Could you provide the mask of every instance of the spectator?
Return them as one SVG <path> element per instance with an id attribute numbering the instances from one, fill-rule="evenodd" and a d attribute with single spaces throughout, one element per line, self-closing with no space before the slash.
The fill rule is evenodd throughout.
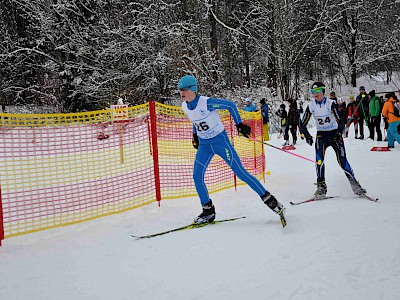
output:
<path id="1" fill-rule="evenodd" d="M 280 106 L 279 110 L 276 113 L 276 114 L 280 119 L 280 130 L 279 137 L 278 137 L 279 139 L 283 132 L 284 134 L 285 144 L 283 145 L 287 145 L 289 144 L 288 139 L 289 139 L 288 135 L 286 135 L 287 117 L 287 113 L 285 108 L 285 104 L 282 103 Z"/>
<path id="2" fill-rule="evenodd" d="M 382 115 L 384 123 L 384 137 L 385 135 L 384 141 L 387 141 L 388 140 L 385 132 L 387 132 L 388 128 L 389 125 L 386 117 Z M 381 102 L 381 105 L 382 109 L 380 110 L 383 110 L 383 107 L 386 102 L 387 102 L 388 98 L 384 97 L 386 98 L 380 97 L 383 98 Z"/>
<path id="3" fill-rule="evenodd" d="M 268 130 L 269 130 L 268 126 L 269 120 L 269 108 L 266 97 L 265 99 L 264 97 L 261 101 L 260 99 L 261 109 L 260 107 L 263 120 L 263 141 L 269 141 L 269 134 Z"/>
<path id="4" fill-rule="evenodd" d="M 377 141 L 382 141 L 382 135 L 380 127 L 381 119 L 381 107 L 379 97 L 375 94 L 375 90 L 371 90 L 369 94 L 370 98 L 369 109 L 370 116 L 369 123 L 370 139 L 374 140 L 374 133 L 376 130 L 377 136 Z"/>
<path id="5" fill-rule="evenodd" d="M 335 101 L 337 103 L 338 100 L 334 91 L 332 91 L 329 96 L 329 99 L 331 99 Z"/>
<path id="6" fill-rule="evenodd" d="M 347 138 L 348 136 L 349 128 L 352 122 L 354 125 L 355 133 L 355 137 L 357 140 L 358 136 L 358 110 L 357 105 L 356 105 L 354 96 L 350 96 L 349 104 L 347 105 L 346 110 L 346 116 L 347 121 L 346 122 L 345 137 Z"/>
<path id="7" fill-rule="evenodd" d="M 243 109 L 244 110 L 249 112 L 253 112 L 257 111 L 256 107 L 254 105 L 251 101 L 250 97 L 246 98 L 246 100 L 245 105 Z"/>
<path id="8" fill-rule="evenodd" d="M 395 97 L 394 93 L 390 93 L 385 95 L 386 100 L 387 100 L 384 105 L 382 111 L 382 115 L 386 118 L 389 125 L 388 126 L 387 133 L 388 147 L 390 148 L 394 148 L 394 143 L 395 139 L 400 145 L 400 135 L 399 131 L 400 123 L 400 117 L 396 117 L 394 113 L 394 105 L 397 100 L 396 95 Z"/>
<path id="9" fill-rule="evenodd" d="M 338 109 L 339 113 L 341 116 L 342 120 L 346 121 L 347 120 L 346 107 L 346 103 L 344 99 L 343 98 L 339 98 L 337 102 L 338 104 Z"/>
<path id="10" fill-rule="evenodd" d="M 359 139 L 364 139 L 364 120 L 366 120 L 368 127 L 368 122 L 367 122 L 369 115 L 369 99 L 368 95 L 365 91 L 365 87 L 364 86 L 360 86 L 359 90 L 359 94 L 356 99 L 356 103 L 359 108 L 359 118 L 358 120 L 360 128 L 360 135 Z"/>
<path id="11" fill-rule="evenodd" d="M 285 136 L 287 137 L 287 143 L 284 144 L 287 145 L 289 144 L 289 130 L 291 134 L 293 142 L 292 143 L 293 147 L 296 143 L 297 139 L 297 131 L 298 121 L 297 104 L 296 100 L 292 99 L 288 99 L 289 104 L 290 102 L 288 116 L 287 120 L 287 124 L 285 132 Z"/>

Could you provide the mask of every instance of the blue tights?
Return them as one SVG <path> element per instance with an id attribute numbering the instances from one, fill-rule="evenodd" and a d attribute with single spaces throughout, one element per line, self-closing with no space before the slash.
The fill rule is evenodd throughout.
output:
<path id="1" fill-rule="evenodd" d="M 227 136 L 223 140 L 216 143 L 206 144 L 200 144 L 195 158 L 193 175 L 194 183 L 202 205 L 206 204 L 209 200 L 209 194 L 204 179 L 205 173 L 208 166 L 215 154 L 219 155 L 229 166 L 232 170 L 240 179 L 248 184 L 259 196 L 263 196 L 266 192 L 266 190 L 256 177 L 250 174 L 243 166 L 237 153 L 230 142 Z"/>

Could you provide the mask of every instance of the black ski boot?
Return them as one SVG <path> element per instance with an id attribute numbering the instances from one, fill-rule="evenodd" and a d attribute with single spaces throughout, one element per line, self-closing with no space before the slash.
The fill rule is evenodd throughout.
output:
<path id="1" fill-rule="evenodd" d="M 281 203 L 277 201 L 277 199 L 272 195 L 268 192 L 266 192 L 266 194 L 262 196 L 261 197 L 262 201 L 273 211 L 277 214 L 279 215 L 282 226 L 285 227 L 287 224 L 286 219 L 284 213 L 285 213 L 285 209 Z"/>
<path id="2" fill-rule="evenodd" d="M 316 199 L 325 197 L 327 192 L 327 186 L 325 182 L 326 181 L 321 181 L 323 182 L 317 182 L 317 189 L 314 195 Z"/>
<path id="3" fill-rule="evenodd" d="M 350 182 L 352 190 L 353 190 L 354 194 L 358 195 L 359 196 L 365 196 L 367 192 L 366 189 L 362 188 L 358 181 L 352 181 L 354 182 Z"/>
<path id="4" fill-rule="evenodd" d="M 268 192 L 267 191 L 265 195 L 261 197 L 262 201 L 272 210 L 276 213 L 279 214 L 284 210 L 284 208 L 282 204 L 278 202 L 276 198 L 271 194 Z"/>
<path id="5" fill-rule="evenodd" d="M 210 201 L 204 205 L 202 206 L 203 210 L 201 214 L 197 217 L 194 220 L 194 224 L 212 223 L 214 220 L 216 215 L 215 210 L 215 208 L 210 198 Z"/>

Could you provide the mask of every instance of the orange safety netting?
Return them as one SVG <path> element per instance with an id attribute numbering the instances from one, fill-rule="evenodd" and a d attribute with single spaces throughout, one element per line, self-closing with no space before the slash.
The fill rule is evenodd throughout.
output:
<path id="1" fill-rule="evenodd" d="M 1 174 L 0 223 L 0 239 L 84 221 L 132 209 L 156 201 L 196 195 L 192 177 L 193 163 L 196 151 L 191 145 L 192 133 L 192 126 L 180 107 L 163 105 L 155 102 L 150 102 L 142 105 L 131 107 L 122 107 L 111 110 L 65 114 L 0 114 L 0 170 Z M 226 129 L 246 169 L 259 179 L 264 179 L 264 153 L 262 144 L 238 136 L 234 123 L 227 111 L 219 111 Z M 242 183 L 233 173 L 223 160 L 216 156 L 212 161 L 206 173 L 206 182 L 210 193 L 235 186 Z M 262 121 L 260 113 L 248 113 L 241 111 L 243 121 L 252 127 L 252 137 L 262 140 Z"/>

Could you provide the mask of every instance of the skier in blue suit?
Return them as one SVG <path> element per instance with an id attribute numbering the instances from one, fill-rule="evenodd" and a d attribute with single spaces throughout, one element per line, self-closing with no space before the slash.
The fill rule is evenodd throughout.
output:
<path id="1" fill-rule="evenodd" d="M 217 112 L 218 109 L 225 109 L 229 111 L 233 118 L 239 133 L 248 138 L 252 129 L 247 125 L 243 124 L 236 105 L 232 102 L 228 100 L 205 97 L 197 94 L 198 86 L 196 78 L 187 74 L 181 78 L 178 83 L 178 87 L 182 101 L 182 109 L 193 123 L 193 138 L 192 143 L 195 149 L 198 149 L 194 164 L 193 178 L 197 192 L 200 198 L 203 210 L 201 214 L 195 218 L 194 223 L 198 224 L 212 222 L 215 218 L 215 208 L 210 198 L 204 179 L 205 172 L 211 160 L 215 154 L 219 155 L 230 167 L 233 171 L 240 179 L 248 184 L 261 198 L 264 203 L 276 213 L 283 217 L 284 208 L 271 193 L 268 192 L 259 181 L 244 168 L 237 153 L 233 147 L 224 128 L 224 126 Z"/>

